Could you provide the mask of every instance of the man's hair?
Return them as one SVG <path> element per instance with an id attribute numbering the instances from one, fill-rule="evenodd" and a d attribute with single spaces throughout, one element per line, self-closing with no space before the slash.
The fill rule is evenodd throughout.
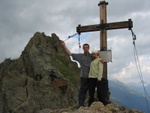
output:
<path id="1" fill-rule="evenodd" d="M 86 43 L 82 45 L 84 46 L 82 47 L 87 46 L 90 48 L 89 44 Z"/>

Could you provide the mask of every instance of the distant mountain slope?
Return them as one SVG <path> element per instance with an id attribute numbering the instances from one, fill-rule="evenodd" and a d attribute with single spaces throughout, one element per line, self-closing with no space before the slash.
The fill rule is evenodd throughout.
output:
<path id="1" fill-rule="evenodd" d="M 144 93 L 144 89 L 142 83 L 137 83 L 139 84 L 135 83 L 131 83 L 127 84 L 129 88 L 130 87 L 132 87 L 130 88 L 138 92 L 143 94 Z M 145 88 L 147 93 L 150 95 L 150 84 L 148 84 L 144 85 Z"/>
<path id="2" fill-rule="evenodd" d="M 110 80 L 109 82 L 109 86 L 111 94 L 110 96 L 110 100 L 128 108 L 135 108 L 141 111 L 145 111 L 143 112 L 148 113 L 148 110 L 146 101 L 145 97 L 141 94 L 133 90 L 126 85 L 119 81 L 115 80 Z M 149 106 L 150 104 L 150 100 L 148 100 Z"/>

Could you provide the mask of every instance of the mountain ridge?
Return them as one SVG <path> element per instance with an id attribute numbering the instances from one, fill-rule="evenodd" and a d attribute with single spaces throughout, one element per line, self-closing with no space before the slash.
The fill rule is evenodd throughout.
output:
<path id="1" fill-rule="evenodd" d="M 115 112 L 118 113 L 122 112 L 123 113 L 127 113 L 131 112 L 136 113 L 142 113 L 139 111 L 130 109 L 130 110 L 118 105 L 113 102 L 107 106 L 105 106 L 100 102 L 96 102 L 90 107 L 85 107 L 78 109 L 74 108 L 69 110 L 70 107 L 77 105 L 79 86 L 79 69 L 76 63 L 71 61 L 70 57 L 67 55 L 62 46 L 58 36 L 54 33 L 50 36 L 46 36 L 44 33 L 36 32 L 30 40 L 26 46 L 22 53 L 18 59 L 5 59 L 0 65 L 0 113 L 90 113 L 101 112 L 101 111 L 109 113 Z"/>
<path id="2" fill-rule="evenodd" d="M 110 97 L 111 95 L 110 99 L 114 102 L 115 102 L 120 105 L 127 107 L 129 109 L 133 108 L 138 109 L 145 112 L 146 113 L 148 113 L 149 109 L 148 111 L 149 107 L 147 105 L 147 101 L 150 106 L 150 101 L 148 98 L 146 102 L 145 96 L 141 93 L 133 89 L 127 85 L 126 85 L 123 83 L 117 80 L 109 80 L 109 86 L 111 94 Z"/>

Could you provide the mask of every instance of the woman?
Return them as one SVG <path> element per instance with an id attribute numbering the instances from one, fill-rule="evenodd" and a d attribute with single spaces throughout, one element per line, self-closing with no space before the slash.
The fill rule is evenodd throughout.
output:
<path id="1" fill-rule="evenodd" d="M 93 101 L 94 103 L 94 97 L 95 89 L 97 86 L 97 90 L 98 91 L 99 91 L 99 86 L 101 85 L 99 85 L 102 77 L 103 71 L 103 63 L 101 61 L 100 55 L 98 51 L 99 50 L 94 49 L 93 51 L 92 49 L 92 60 L 90 65 L 89 78 L 89 96 L 90 96 L 88 105 L 89 107 L 92 103 Z M 99 101 L 100 99 L 99 95 L 100 95 L 97 91 L 97 93 L 97 94 Z"/>

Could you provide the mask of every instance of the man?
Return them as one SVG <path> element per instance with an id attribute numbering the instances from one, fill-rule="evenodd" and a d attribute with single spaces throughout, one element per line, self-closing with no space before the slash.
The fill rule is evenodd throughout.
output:
<path id="1" fill-rule="evenodd" d="M 96 86 L 97 88 L 97 94 L 99 101 L 101 97 L 100 97 L 101 95 L 99 91 L 100 91 L 100 84 L 99 86 L 102 77 L 103 71 L 103 63 L 101 62 L 101 58 L 100 58 L 98 50 L 94 49 L 93 51 L 92 49 L 92 58 L 93 60 L 91 61 L 89 75 L 89 99 L 88 106 L 90 106 L 94 101 L 94 96 Z"/>
<path id="2" fill-rule="evenodd" d="M 69 56 L 72 56 L 73 60 L 74 60 L 78 61 L 81 67 L 80 76 L 80 82 L 79 97 L 78 99 L 79 103 L 79 107 L 84 106 L 85 98 L 86 98 L 86 94 L 88 90 L 88 75 L 90 67 L 90 65 L 92 58 L 90 53 L 89 52 L 89 48 L 90 50 L 89 44 L 85 44 L 83 45 L 83 49 L 84 53 L 75 54 L 71 53 L 67 47 L 66 46 L 64 41 L 62 41 L 62 44 L 66 52 Z"/>

